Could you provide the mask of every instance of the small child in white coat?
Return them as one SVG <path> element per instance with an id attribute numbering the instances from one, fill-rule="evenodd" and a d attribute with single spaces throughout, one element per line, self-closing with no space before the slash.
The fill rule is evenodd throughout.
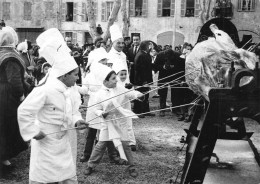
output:
<path id="1" fill-rule="evenodd" d="M 123 117 L 130 116 L 136 116 L 133 112 L 126 109 L 125 108 L 124 102 L 129 101 L 129 99 L 142 98 L 143 94 L 137 91 L 127 92 L 127 89 L 117 84 L 117 77 L 115 72 L 109 68 L 101 64 L 98 68 L 98 77 L 103 79 L 103 85 L 100 90 L 96 94 L 96 101 L 95 111 L 96 115 L 102 117 L 103 121 L 101 124 L 101 129 L 99 137 L 99 141 L 96 145 L 94 149 L 88 162 L 88 166 L 85 172 L 86 175 L 90 175 L 94 169 L 101 160 L 105 151 L 107 144 L 112 141 L 118 149 L 120 154 L 122 146 L 129 165 L 130 165 L 128 169 L 131 176 L 135 177 L 138 175 L 134 166 L 133 158 L 130 147 L 128 141 L 129 141 L 127 127 L 127 119 Z M 114 119 L 121 118 L 118 120 Z"/>
<path id="2" fill-rule="evenodd" d="M 118 64 L 120 65 L 113 66 L 113 70 L 116 72 L 117 76 L 118 84 L 116 85 L 119 85 L 123 87 L 129 89 L 127 90 L 131 90 L 133 89 L 133 85 L 130 83 L 126 83 L 127 75 L 127 68 L 126 68 L 122 65 Z M 127 121 L 127 127 L 129 139 L 129 145 L 131 146 L 131 150 L 134 151 L 136 151 L 136 141 L 134 133 L 132 120 L 133 119 L 129 118 L 124 119 Z M 125 101 L 122 103 L 125 103 L 124 108 L 131 110 L 131 102 L 127 99 L 125 99 L 129 101 L 130 102 Z"/>

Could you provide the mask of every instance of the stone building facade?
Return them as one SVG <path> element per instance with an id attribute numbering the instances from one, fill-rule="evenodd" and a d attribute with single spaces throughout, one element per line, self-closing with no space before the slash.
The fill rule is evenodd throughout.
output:
<path id="1" fill-rule="evenodd" d="M 169 44 L 175 46 L 181 44 L 185 41 L 194 44 L 196 43 L 200 29 L 205 22 L 216 16 L 217 0 L 132 0 L 127 0 L 127 8 L 130 19 L 129 36 L 133 33 L 139 33 L 142 40 L 148 39 L 162 45 Z M 74 43 L 83 44 L 90 40 L 89 25 L 86 13 L 86 0 L 0 0 L 0 17 L 5 20 L 6 24 L 16 28 L 21 41 L 26 38 L 34 41 L 37 35 L 44 30 L 53 27 L 57 28 L 66 36 L 71 36 Z M 260 0 L 225 0 L 226 3 L 232 2 L 232 14 L 228 16 L 237 28 L 241 37 L 246 34 L 252 34 L 254 39 L 257 41 L 260 34 Z M 112 10 L 113 4 L 113 0 L 93 0 L 93 4 L 95 11 L 97 26 L 99 23 L 105 32 L 107 24 L 107 20 Z M 121 26 L 123 25 L 121 12 L 119 11 L 118 17 L 116 23 Z"/>

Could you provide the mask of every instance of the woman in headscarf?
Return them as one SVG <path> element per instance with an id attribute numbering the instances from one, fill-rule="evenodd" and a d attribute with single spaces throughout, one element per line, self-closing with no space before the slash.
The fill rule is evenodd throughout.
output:
<path id="1" fill-rule="evenodd" d="M 14 157 L 24 150 L 28 149 L 27 143 L 24 142 L 20 134 L 17 119 L 17 109 L 24 97 L 24 68 L 25 68 L 23 60 L 20 58 L 19 53 L 15 49 L 16 44 L 17 46 L 18 39 L 17 35 L 14 30 L 10 27 L 9 27 L 0 31 L 0 110 L 0 162 L 1 160 L 0 169 L 0 177 L 6 174 L 13 168 L 11 163 L 8 160 Z"/>

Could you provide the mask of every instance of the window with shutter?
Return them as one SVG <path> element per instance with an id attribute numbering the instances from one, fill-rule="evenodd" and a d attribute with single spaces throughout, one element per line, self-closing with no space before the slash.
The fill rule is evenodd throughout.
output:
<path id="1" fill-rule="evenodd" d="M 73 5 L 74 5 L 73 2 L 67 2 L 66 5 L 66 11 L 65 9 L 66 13 L 66 21 L 73 21 L 73 18 L 75 18 L 74 10 Z"/>
<path id="2" fill-rule="evenodd" d="M 171 11 L 170 15 L 173 16 L 175 15 L 175 0 L 171 0 Z"/>
<path id="3" fill-rule="evenodd" d="M 135 0 L 129 0 L 129 16 L 134 17 L 135 15 Z"/>
<path id="4" fill-rule="evenodd" d="M 73 33 L 72 34 L 72 40 L 73 44 L 76 44 L 77 42 L 77 33 L 75 32 Z"/>
<path id="5" fill-rule="evenodd" d="M 3 15 L 2 15 L 4 20 L 10 20 L 10 2 L 3 2 L 2 5 L 3 9 L 2 13 L 3 11 Z"/>
<path id="6" fill-rule="evenodd" d="M 52 17 L 52 13 L 54 10 L 54 2 L 50 1 L 46 1 L 44 2 L 45 8 L 45 15 L 46 19 L 51 19 Z"/>
<path id="7" fill-rule="evenodd" d="M 247 12 L 251 11 L 255 11 L 255 7 L 256 1 L 254 0 L 238 0 L 238 11 L 243 11 Z"/>
<path id="8" fill-rule="evenodd" d="M 78 3 L 73 3 L 73 21 L 76 22 L 77 22 L 78 12 Z"/>
<path id="9" fill-rule="evenodd" d="M 135 0 L 135 16 L 137 17 L 142 16 L 142 10 L 143 4 L 143 0 Z"/>
<path id="10" fill-rule="evenodd" d="M 113 2 L 106 2 L 106 14 L 105 21 L 107 21 L 108 20 L 110 15 L 112 12 L 113 6 Z"/>
<path id="11" fill-rule="evenodd" d="M 171 0 L 162 0 L 162 16 L 165 17 L 170 16 L 171 10 Z"/>
<path id="12" fill-rule="evenodd" d="M 186 0 L 182 0 L 181 3 L 181 16 L 184 17 L 185 16 L 186 8 Z"/>
<path id="13" fill-rule="evenodd" d="M 158 0 L 157 9 L 157 16 L 160 17 L 162 16 L 162 0 Z"/>
<path id="14" fill-rule="evenodd" d="M 96 20 L 98 20 L 98 3 L 96 2 L 94 2 L 94 15 Z"/>
<path id="15" fill-rule="evenodd" d="M 186 9 L 185 16 L 188 17 L 194 17 L 195 5 L 195 0 L 186 0 Z"/>
<path id="16" fill-rule="evenodd" d="M 102 6 L 101 15 L 101 21 L 104 22 L 106 21 L 106 4 L 103 2 L 102 1 L 101 8 Z"/>
<path id="17" fill-rule="evenodd" d="M 200 5 L 200 0 L 195 0 L 195 7 L 194 16 L 198 17 L 200 12 L 200 8 L 201 10 Z"/>
<path id="18" fill-rule="evenodd" d="M 67 17 L 66 14 L 66 4 L 64 3 L 62 3 L 62 7 L 61 11 L 62 17 L 62 21 L 65 21 Z"/>
<path id="19" fill-rule="evenodd" d="M 142 17 L 147 17 L 148 11 L 148 0 L 143 0 L 142 11 Z"/>
<path id="20" fill-rule="evenodd" d="M 32 19 L 31 15 L 32 11 L 32 3 L 30 2 L 24 2 L 24 20 L 31 20 Z"/>
<path id="21" fill-rule="evenodd" d="M 86 21 L 86 4 L 82 2 L 82 8 L 81 17 L 81 21 L 84 22 Z"/>

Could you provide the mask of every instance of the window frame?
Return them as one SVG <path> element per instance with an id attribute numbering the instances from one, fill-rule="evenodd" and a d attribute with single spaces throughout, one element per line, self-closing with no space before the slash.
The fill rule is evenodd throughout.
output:
<path id="1" fill-rule="evenodd" d="M 255 12 L 256 10 L 256 0 L 249 0 L 247 1 L 251 2 L 251 6 L 250 9 L 244 10 L 243 9 L 243 4 L 244 0 L 238 0 L 238 7 L 237 11 L 240 12 Z"/>
<path id="2" fill-rule="evenodd" d="M 11 2 L 2 2 L 2 13 L 3 11 L 2 15 L 2 19 L 7 20 L 11 20 L 11 7 L 10 9 L 11 5 Z"/>

